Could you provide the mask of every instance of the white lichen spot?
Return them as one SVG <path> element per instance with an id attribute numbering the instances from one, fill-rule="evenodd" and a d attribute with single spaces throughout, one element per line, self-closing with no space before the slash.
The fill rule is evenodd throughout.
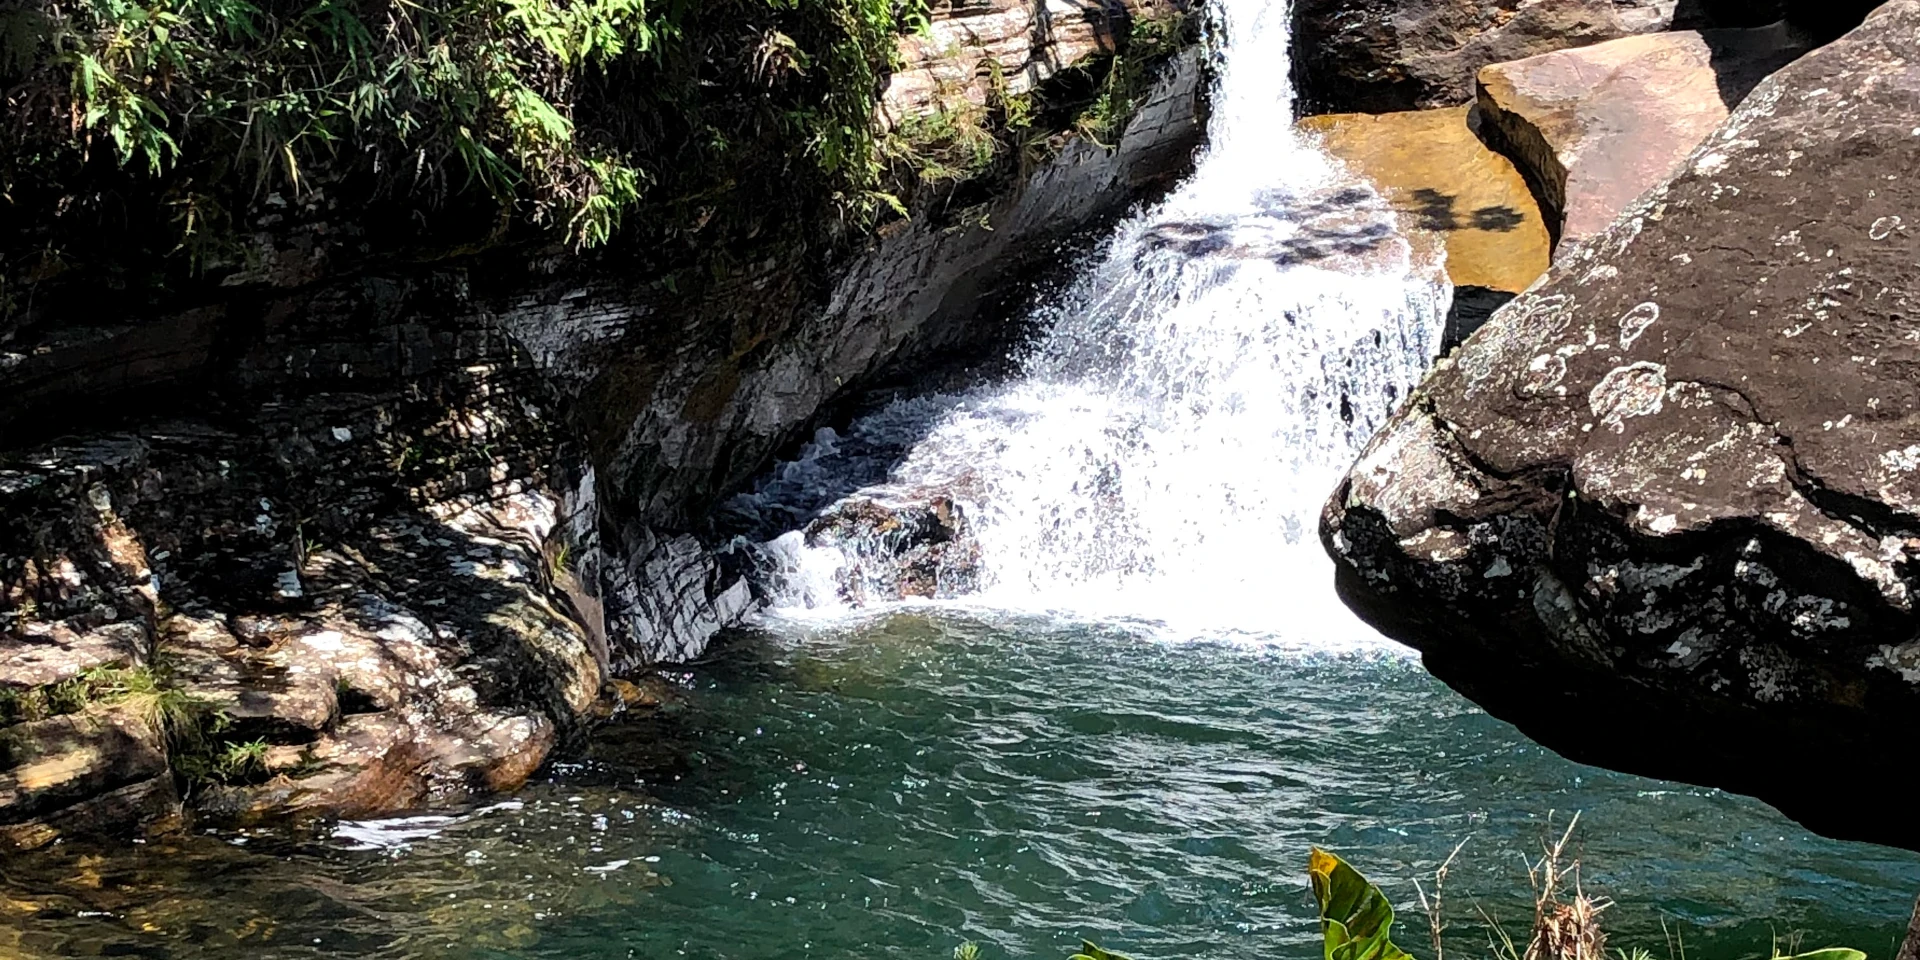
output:
<path id="1" fill-rule="evenodd" d="M 1880 217 L 1869 227 L 1869 238 L 1875 241 L 1885 240 L 1894 233 L 1903 230 L 1902 218 L 1896 215 Z"/>
<path id="2" fill-rule="evenodd" d="M 1567 371 L 1566 359 L 1558 354 L 1545 354 L 1534 357 L 1529 363 L 1525 375 L 1517 389 L 1522 396 L 1537 396 L 1548 391 L 1559 384 L 1565 378 Z"/>
<path id="3" fill-rule="evenodd" d="M 1898 450 L 1887 451 L 1881 454 L 1880 461 L 1884 468 L 1892 472 L 1909 473 L 1920 467 L 1920 443 Z"/>
<path id="4" fill-rule="evenodd" d="M 1729 156 L 1724 153 L 1713 151 L 1702 154 L 1694 163 L 1694 171 L 1697 175 L 1706 176 L 1715 176 L 1724 170 L 1730 161 Z"/>
<path id="5" fill-rule="evenodd" d="M 1896 645 L 1881 645 L 1876 652 L 1867 658 L 1866 663 L 1867 668 L 1883 668 L 1897 673 L 1902 679 L 1911 684 L 1920 685 L 1920 639 Z"/>
<path id="6" fill-rule="evenodd" d="M 1601 423 L 1610 427 L 1617 433 L 1624 430 L 1624 420 L 1657 413 L 1662 409 L 1667 384 L 1665 365 L 1643 361 L 1613 369 L 1590 391 L 1588 397 L 1590 408 Z"/>
<path id="7" fill-rule="evenodd" d="M 1620 342 L 1623 349 L 1630 348 L 1645 330 L 1658 320 L 1661 308 L 1655 303 L 1650 301 L 1638 304 L 1620 318 L 1619 323 L 1621 334 Z"/>

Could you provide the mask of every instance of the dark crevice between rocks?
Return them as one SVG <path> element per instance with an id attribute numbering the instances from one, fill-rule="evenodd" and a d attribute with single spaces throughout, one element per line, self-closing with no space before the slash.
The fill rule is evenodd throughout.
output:
<path id="1" fill-rule="evenodd" d="M 1439 354 L 1445 356 L 1461 345 L 1475 332 L 1487 323 L 1495 311 L 1517 297 L 1516 293 L 1479 286 L 1468 285 L 1454 287 L 1452 300 L 1445 322 Z"/>
<path id="2" fill-rule="evenodd" d="M 1920 537 L 1920 517 L 1894 508 L 1869 498 L 1833 489 L 1805 468 L 1794 449 L 1791 438 L 1782 433 L 1775 432 L 1779 443 L 1785 448 L 1789 481 L 1798 493 L 1826 516 L 1856 529 L 1875 540 Z"/>
<path id="3" fill-rule="evenodd" d="M 1560 243 L 1565 217 L 1565 186 L 1567 172 L 1554 150 L 1536 128 L 1523 118 L 1499 109 L 1483 94 L 1468 110 L 1468 126 L 1489 150 L 1507 159 L 1520 174 L 1535 202 L 1548 232 L 1549 250 L 1556 250 Z"/>

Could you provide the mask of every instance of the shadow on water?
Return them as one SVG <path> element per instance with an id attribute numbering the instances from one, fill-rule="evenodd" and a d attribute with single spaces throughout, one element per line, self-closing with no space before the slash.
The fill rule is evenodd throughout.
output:
<path id="1" fill-rule="evenodd" d="M 1441 232 L 1451 232 L 1468 229 L 1496 232 L 1510 232 L 1518 228 L 1525 220 L 1523 212 L 1506 205 L 1489 205 L 1474 209 L 1463 217 L 1457 209 L 1458 197 L 1428 187 L 1412 191 L 1408 198 L 1412 201 L 1412 212 L 1420 229 Z"/>

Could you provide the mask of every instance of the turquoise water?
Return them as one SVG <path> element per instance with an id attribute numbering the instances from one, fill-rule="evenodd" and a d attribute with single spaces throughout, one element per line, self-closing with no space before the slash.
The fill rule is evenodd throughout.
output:
<path id="1" fill-rule="evenodd" d="M 1125 629 L 903 611 L 857 626 L 739 637 L 677 680 L 684 694 L 659 713 L 614 724 L 507 803 L 442 821 L 372 824 L 313 839 L 219 834 L 96 853 L 76 848 L 0 862 L 0 951 L 33 956 L 495 958 L 944 958 L 963 939 L 981 942 L 986 957 L 1062 958 L 1082 935 L 1144 958 L 1318 957 L 1303 864 L 1312 843 L 1342 852 L 1407 905 L 1402 942 L 1427 956 L 1410 882 L 1470 837 L 1448 882 L 1451 957 L 1488 957 L 1474 902 L 1520 932 L 1528 906 L 1522 857 L 1573 810 L 1583 814 L 1576 842 L 1587 888 L 1618 901 L 1606 915 L 1613 946 L 1643 945 L 1668 957 L 1662 919 L 1698 958 L 1764 957 L 1775 935 L 1814 946 L 1845 942 L 1885 958 L 1920 885 L 1920 856 L 1815 838 L 1753 800 L 1595 770 L 1561 760 L 1460 700 L 1392 647 L 1326 652 L 1147 640 Z"/>

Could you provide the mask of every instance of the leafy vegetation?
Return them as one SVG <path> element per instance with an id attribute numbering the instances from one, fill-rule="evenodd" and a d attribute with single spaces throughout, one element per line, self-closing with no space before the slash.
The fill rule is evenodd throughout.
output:
<path id="1" fill-rule="evenodd" d="M 1195 25 L 1188 16 L 1177 13 L 1161 18 L 1141 18 L 1133 21 L 1127 43 L 1103 66 L 1095 96 L 1074 122 L 1074 129 L 1092 141 L 1109 147 L 1114 146 L 1129 120 L 1134 116 L 1151 86 L 1155 65 L 1176 50 L 1192 41 Z"/>
<path id="2" fill-rule="evenodd" d="M 1392 943 L 1390 937 L 1394 914 L 1391 904 L 1381 891 L 1339 857 L 1316 847 L 1311 851 L 1309 865 L 1310 885 L 1318 907 L 1323 935 L 1325 960 L 1406 960 L 1407 954 Z"/>
<path id="3" fill-rule="evenodd" d="M 1595 920 L 1611 903 L 1590 897 L 1578 886 L 1578 863 L 1565 861 L 1564 850 L 1578 820 L 1577 816 L 1557 842 L 1548 844 L 1542 857 L 1526 861 L 1534 896 L 1534 929 L 1522 948 L 1489 916 L 1482 914 L 1495 934 L 1490 946 L 1493 960 L 1655 960 L 1646 948 L 1616 949 L 1610 959 L 1603 951 L 1605 939 Z M 1388 896 L 1341 857 L 1316 847 L 1311 851 L 1308 866 L 1309 883 L 1318 911 L 1323 938 L 1323 960 L 1412 960 L 1411 956 L 1392 942 L 1395 914 Z M 1435 960 L 1443 960 L 1445 923 L 1439 913 L 1446 874 L 1459 850 L 1458 846 L 1433 876 L 1433 896 L 1415 881 L 1421 904 L 1427 909 Z M 1776 943 L 1768 955 L 1774 960 L 1867 960 L 1863 952 L 1849 948 L 1827 948 L 1785 956 Z M 1068 960 L 1128 960 L 1123 956 L 1087 942 Z M 953 951 L 954 960 L 983 960 L 979 945 L 967 941 Z M 1683 943 L 1669 960 L 1685 960 Z M 1574 882 L 1570 897 L 1563 883 L 1571 876 Z"/>
<path id="4" fill-rule="evenodd" d="M 878 185 L 884 169 L 870 115 L 899 32 L 927 19 L 923 0 L 130 0 L 24 0 L 0 9 L 0 207 L 16 235 L 0 239 L 0 312 L 21 308 L 36 286 L 77 267 L 111 264 L 118 287 L 156 289 L 179 279 L 176 259 L 198 271 L 248 269 L 254 229 L 337 217 L 377 242 L 456 252 L 499 242 L 525 225 L 532 236 L 556 234 L 579 248 L 605 244 L 625 222 L 658 239 L 698 232 L 724 206 L 781 215 L 766 202 L 776 190 L 825 205 L 819 214 L 855 222 L 885 207 Z"/>
<path id="5" fill-rule="evenodd" d="M 158 672 L 148 666 L 107 666 L 89 669 L 68 680 L 39 687 L 0 691 L 0 723 L 31 721 L 80 712 L 93 705 L 124 707 L 157 731 L 170 738 L 190 735 L 199 725 L 207 704 L 179 690 L 167 686 Z"/>
<path id="6" fill-rule="evenodd" d="M 70 288 L 101 299 L 130 292 L 154 301 L 192 277 L 243 273 L 271 266 L 267 238 L 307 224 L 341 250 L 432 258 L 473 252 L 517 238 L 557 237 L 584 249 L 630 234 L 656 273 L 725 272 L 727 255 L 750 256 L 755 245 L 809 251 L 906 209 L 923 186 L 974 180 L 1030 154 L 1036 97 L 1004 95 L 878 131 L 873 113 L 902 32 L 927 28 L 927 0 L 21 0 L 0 7 L 0 208 L 10 227 L 0 239 L 0 318 L 30 307 L 36 290 L 62 276 L 100 275 Z M 1066 122 L 1097 136 L 1116 131 L 1144 87 L 1149 65 L 1189 30 L 1183 21 L 1139 20 L 1120 53 L 1080 71 Z"/>
<path id="7" fill-rule="evenodd" d="M 1494 960 L 1609 960 L 1597 918 L 1612 905 L 1609 900 L 1589 896 L 1578 883 L 1578 863 L 1565 860 L 1565 848 L 1578 821 L 1577 816 L 1557 841 L 1547 845 L 1542 857 L 1527 862 L 1534 902 L 1533 928 L 1524 946 L 1508 935 L 1491 916 L 1481 912 L 1494 934 L 1490 947 Z M 1393 916 L 1390 902 L 1381 890 L 1337 856 L 1316 848 L 1311 854 L 1308 871 L 1320 914 L 1326 960 L 1411 958 L 1390 941 Z M 1454 858 L 1450 857 L 1436 873 L 1432 900 L 1422 887 L 1419 898 L 1428 908 L 1435 960 L 1442 960 L 1444 921 L 1438 911 L 1446 871 Z M 1866 960 L 1865 953 L 1849 948 L 1827 948 L 1785 957 L 1776 944 L 1769 954 L 1775 960 Z M 1643 948 L 1616 950 L 1611 960 L 1652 960 L 1654 954 Z M 1678 956 L 1669 960 L 1685 960 L 1682 946 Z"/>
<path id="8" fill-rule="evenodd" d="M 224 783 L 255 782 L 268 776 L 266 757 L 270 745 L 263 739 L 240 741 L 224 735 L 232 728 L 232 718 L 210 701 L 171 683 L 163 667 L 106 665 L 89 669 L 66 681 L 28 689 L 0 688 L 0 726 L 81 713 L 94 708 L 123 711 L 139 720 L 164 739 L 172 768 L 189 783 Z"/>
<path id="9" fill-rule="evenodd" d="M 580 123 L 579 100 L 615 61 L 660 63 L 698 21 L 692 0 L 482 0 L 254 2 L 247 0 L 38 0 L 0 14 L 10 110 L 17 109 L 13 160 L 28 167 L 106 151 L 117 164 L 153 175 L 220 157 L 217 173 L 249 176 L 260 188 L 299 191 L 314 170 L 348 158 L 440 191 L 471 183 L 539 223 L 560 224 L 577 245 L 604 243 L 649 176 L 636 163 L 632 142 Z M 871 138 L 864 135 L 876 71 L 885 65 L 899 20 L 891 0 L 761 0 L 770 13 L 812 10 L 831 36 L 811 52 L 777 28 L 760 36 L 759 73 L 820 71 L 837 79 L 793 117 L 817 162 L 828 172 L 845 172 L 854 188 L 871 172 Z M 204 215 L 204 199 L 191 188 L 177 199 L 188 221 Z"/>

